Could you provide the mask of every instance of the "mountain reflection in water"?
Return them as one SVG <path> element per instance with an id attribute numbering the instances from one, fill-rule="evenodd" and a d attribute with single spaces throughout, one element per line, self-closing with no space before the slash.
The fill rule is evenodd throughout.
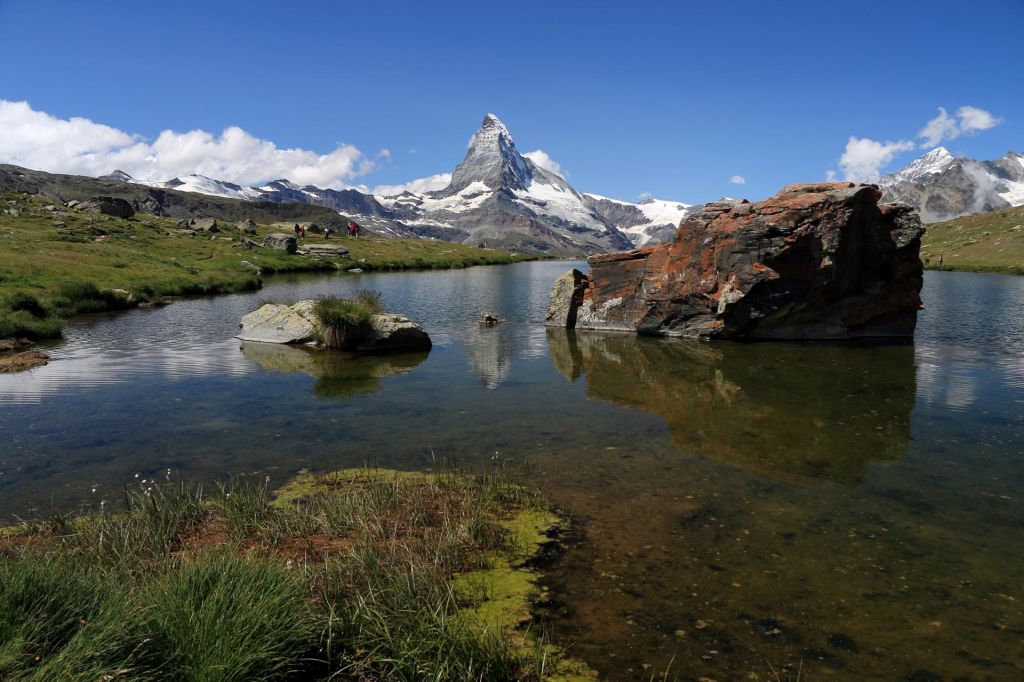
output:
<path id="1" fill-rule="evenodd" d="M 775 476 L 852 483 L 862 479 L 870 462 L 898 461 L 910 446 L 910 419 L 915 400 L 914 349 L 908 346 L 865 348 L 814 345 L 705 343 L 651 339 L 620 334 L 579 333 L 569 330 L 549 329 L 548 342 L 553 365 L 569 381 L 585 376 L 588 396 L 660 416 L 665 420 L 675 446 L 684 451 L 708 456 Z"/>

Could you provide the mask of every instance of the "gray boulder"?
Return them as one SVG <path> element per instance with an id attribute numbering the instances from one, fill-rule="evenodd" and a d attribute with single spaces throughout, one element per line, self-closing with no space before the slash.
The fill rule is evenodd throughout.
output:
<path id="1" fill-rule="evenodd" d="M 583 300 L 583 295 L 588 283 L 588 277 L 577 269 L 573 269 L 560 276 L 554 283 L 551 294 L 550 302 L 545 321 L 546 326 L 555 327 L 574 328 L 576 324 L 577 311 Z"/>
<path id="2" fill-rule="evenodd" d="M 216 219 L 210 218 L 204 218 L 193 221 L 192 227 L 197 231 L 211 234 L 220 232 L 220 228 Z"/>
<path id="3" fill-rule="evenodd" d="M 237 336 L 240 340 L 284 344 L 304 343 L 314 340 L 317 334 L 317 319 L 313 310 L 315 302 L 307 300 L 299 302 L 291 306 L 280 304 L 266 304 L 242 318 L 240 332 Z"/>
<path id="4" fill-rule="evenodd" d="M 246 219 L 238 224 L 238 228 L 239 232 L 245 235 L 255 235 L 257 232 L 256 223 L 251 219 Z"/>
<path id="5" fill-rule="evenodd" d="M 349 256 L 349 249 L 342 246 L 337 246 L 325 244 L 304 244 L 298 251 L 300 254 L 317 257 L 336 257 L 343 258 Z"/>
<path id="6" fill-rule="evenodd" d="M 134 214 L 134 210 L 128 202 L 122 199 L 105 196 L 97 196 L 82 202 L 75 204 L 75 208 L 80 211 L 98 213 L 123 218 L 131 218 Z"/>
<path id="7" fill-rule="evenodd" d="M 401 352 L 431 349 L 432 343 L 428 334 L 421 326 L 401 315 L 384 313 L 373 316 L 372 325 L 372 330 L 356 347 L 356 352 L 373 353 Z"/>
<path id="8" fill-rule="evenodd" d="M 293 235 L 282 233 L 273 233 L 264 237 L 263 246 L 282 251 L 289 254 L 295 254 L 297 251 L 297 241 Z"/>
<path id="9" fill-rule="evenodd" d="M 316 301 L 304 300 L 290 306 L 282 304 L 266 304 L 242 318 L 241 330 L 237 336 L 239 340 L 281 344 L 292 344 L 309 343 L 323 336 L 319 321 L 314 311 Z M 424 328 L 401 315 L 385 313 L 373 315 L 370 331 L 355 345 L 354 351 L 358 353 L 386 353 L 430 350 L 432 343 Z"/>

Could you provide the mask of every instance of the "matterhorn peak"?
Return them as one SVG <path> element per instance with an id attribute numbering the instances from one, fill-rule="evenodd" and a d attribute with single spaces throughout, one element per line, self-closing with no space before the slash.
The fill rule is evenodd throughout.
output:
<path id="1" fill-rule="evenodd" d="M 524 158 L 519 153 L 507 128 L 496 115 L 489 113 L 483 119 L 480 129 L 474 134 L 464 159 L 455 170 L 450 185 L 441 193 L 445 196 L 450 196 L 463 190 L 475 183 L 481 183 L 492 190 L 526 190 L 532 179 L 530 169 Z"/>

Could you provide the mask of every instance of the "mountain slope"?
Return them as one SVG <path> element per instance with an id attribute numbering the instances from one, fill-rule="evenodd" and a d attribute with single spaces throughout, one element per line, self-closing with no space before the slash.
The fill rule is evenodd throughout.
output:
<path id="1" fill-rule="evenodd" d="M 927 268 L 936 269 L 1024 274 L 1024 205 L 995 212 L 975 214 L 940 223 L 929 224 L 922 240 L 921 255 Z"/>
<path id="2" fill-rule="evenodd" d="M 924 222 L 938 222 L 977 212 L 990 212 L 1024 204 L 1024 154 L 1009 151 L 1003 158 L 993 161 L 977 161 L 972 159 L 955 157 L 943 147 L 938 147 L 912 162 L 902 170 L 883 176 L 875 180 L 885 195 L 885 199 L 905 202 L 917 208 Z"/>

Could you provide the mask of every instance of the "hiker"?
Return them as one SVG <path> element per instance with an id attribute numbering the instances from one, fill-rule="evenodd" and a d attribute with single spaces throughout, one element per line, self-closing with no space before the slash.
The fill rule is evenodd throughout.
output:
<path id="1" fill-rule="evenodd" d="M 944 255 L 941 253 L 940 252 L 939 265 L 942 266 L 944 262 Z"/>
<path id="2" fill-rule="evenodd" d="M 297 239 L 300 235 L 301 230 L 300 225 L 296 223 L 294 226 L 294 232 Z"/>
<path id="3" fill-rule="evenodd" d="M 349 233 L 352 237 L 358 236 L 359 227 L 354 221 L 350 221 L 348 225 Z"/>
<path id="4" fill-rule="evenodd" d="M 332 231 L 330 227 L 325 227 L 323 231 L 324 237 L 325 240 L 329 239 L 329 236 L 331 232 Z"/>
<path id="5" fill-rule="evenodd" d="M 300 239 L 304 239 L 306 235 L 306 228 L 303 224 L 300 230 Z"/>

